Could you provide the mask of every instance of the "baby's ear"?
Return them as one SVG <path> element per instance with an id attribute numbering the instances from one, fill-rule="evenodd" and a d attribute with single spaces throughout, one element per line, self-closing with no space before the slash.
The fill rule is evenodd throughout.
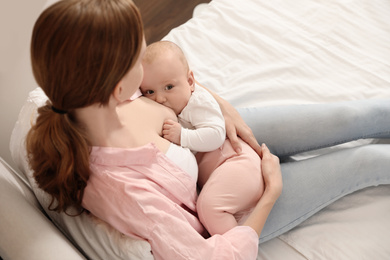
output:
<path id="1" fill-rule="evenodd" d="M 191 87 L 191 91 L 194 91 L 195 89 L 195 82 L 194 75 L 192 70 L 189 70 L 188 75 L 188 83 Z"/>

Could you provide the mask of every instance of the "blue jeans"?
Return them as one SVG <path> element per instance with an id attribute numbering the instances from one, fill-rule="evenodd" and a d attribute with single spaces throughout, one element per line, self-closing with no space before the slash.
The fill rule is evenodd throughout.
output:
<path id="1" fill-rule="evenodd" d="M 271 211 L 260 237 L 260 243 L 264 242 L 281 234 L 293 228 L 317 212 L 338 199 L 357 190 L 382 184 L 390 184 L 390 144 L 373 144 L 360 146 L 353 148 L 347 148 L 308 159 L 297 161 L 289 161 L 283 162 L 289 155 L 335 145 L 354 140 L 365 138 L 390 138 L 390 100 L 370 100 L 366 101 L 355 101 L 326 104 L 265 107 L 238 109 L 240 114 L 253 131 L 259 143 L 266 143 L 272 152 L 281 158 L 281 167 L 283 178 L 283 192 Z"/>

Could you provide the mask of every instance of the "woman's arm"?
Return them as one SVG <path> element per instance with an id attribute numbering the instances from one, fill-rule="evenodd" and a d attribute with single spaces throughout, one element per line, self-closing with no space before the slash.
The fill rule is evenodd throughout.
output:
<path id="1" fill-rule="evenodd" d="M 279 160 L 277 156 L 271 154 L 269 150 L 265 144 L 261 145 L 262 163 L 262 173 L 264 181 L 265 186 L 265 190 L 263 194 L 258 203 L 243 225 L 251 226 L 257 233 L 260 236 L 262 230 L 270 212 L 273 206 L 280 195 L 282 191 L 282 177 L 281 173 Z"/>
<path id="2" fill-rule="evenodd" d="M 228 102 L 202 85 L 198 82 L 195 82 L 200 86 L 207 90 L 215 98 L 218 103 L 220 107 L 225 120 L 226 134 L 230 141 L 234 149 L 237 153 L 241 153 L 241 146 L 238 140 L 238 136 L 247 143 L 258 153 L 261 158 L 262 154 L 262 150 L 254 135 L 252 131 L 242 118 L 235 108 Z"/>

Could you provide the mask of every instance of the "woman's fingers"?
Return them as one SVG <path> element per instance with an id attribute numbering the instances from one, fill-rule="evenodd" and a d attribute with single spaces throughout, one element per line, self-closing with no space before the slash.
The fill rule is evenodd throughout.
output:
<path id="1" fill-rule="evenodd" d="M 238 141 L 238 137 L 239 137 L 256 151 L 261 158 L 261 148 L 251 130 L 247 124 L 244 121 L 241 116 L 238 112 L 231 104 L 202 85 L 198 81 L 197 84 L 201 86 L 207 90 L 211 93 L 218 103 L 220 107 L 225 120 L 227 138 L 229 139 L 234 150 L 239 154 L 242 150 L 240 142 Z"/>
<path id="2" fill-rule="evenodd" d="M 261 147 L 262 151 L 262 172 L 266 190 L 267 190 L 272 193 L 275 198 L 279 197 L 282 191 L 283 184 L 279 158 L 271 153 L 268 148 L 264 143 Z"/>
<path id="3" fill-rule="evenodd" d="M 254 149 L 257 154 L 261 157 L 262 157 L 262 149 L 258 142 L 257 141 L 251 129 L 244 123 L 240 126 L 242 127 L 237 127 L 237 135 L 253 149 Z"/>
<path id="4" fill-rule="evenodd" d="M 232 146 L 236 153 L 241 153 L 242 150 L 241 145 L 238 139 L 236 128 L 234 124 L 231 120 L 227 119 L 225 119 L 226 133 L 228 139 L 229 139 Z"/>
<path id="5" fill-rule="evenodd" d="M 236 110 L 232 106 L 226 105 L 224 116 L 225 118 L 226 133 L 231 143 L 233 148 L 237 153 L 241 153 L 241 145 L 238 139 L 238 136 L 251 147 L 255 150 L 257 154 L 261 157 L 261 152 L 262 150 L 255 137 L 252 131 L 249 127 L 244 121 Z M 229 110 L 229 112 L 226 111 Z"/>

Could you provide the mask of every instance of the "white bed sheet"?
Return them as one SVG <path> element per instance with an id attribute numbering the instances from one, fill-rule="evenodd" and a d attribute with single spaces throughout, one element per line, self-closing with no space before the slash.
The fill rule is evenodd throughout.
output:
<path id="1" fill-rule="evenodd" d="M 390 97 L 390 4 L 388 0 L 325 0 L 321 1 L 303 0 L 290 1 L 286 0 L 267 1 L 249 0 L 241 1 L 213 0 L 199 15 L 180 27 L 174 29 L 165 38 L 179 44 L 183 49 L 195 73 L 196 79 L 238 107 L 332 102 L 357 99 Z"/>
<path id="2" fill-rule="evenodd" d="M 236 107 L 323 103 L 352 100 L 390 98 L 390 2 L 386 0 L 277 0 L 273 1 L 257 0 L 232 1 L 228 0 L 214 0 L 192 19 L 183 25 L 172 30 L 164 39 L 176 42 L 184 51 L 197 80 L 229 101 Z M 347 196 L 329 206 L 288 233 L 259 246 L 259 259 L 390 259 L 390 195 L 390 186 L 380 186 L 363 190 Z M 362 145 L 377 140 L 356 141 L 347 145 Z M 305 154 L 304 157 L 329 151 L 325 149 L 311 154 Z M 331 149 L 343 149 L 342 145 Z"/>

